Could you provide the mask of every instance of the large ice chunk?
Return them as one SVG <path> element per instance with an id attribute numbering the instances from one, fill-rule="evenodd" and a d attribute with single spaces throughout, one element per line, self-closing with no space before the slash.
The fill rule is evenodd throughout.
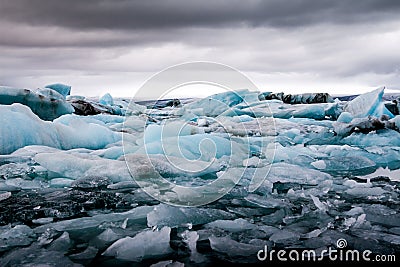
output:
<path id="1" fill-rule="evenodd" d="M 55 84 L 46 85 L 45 88 L 48 88 L 53 90 L 57 92 L 63 96 L 64 96 L 64 98 L 69 95 L 70 95 L 71 90 L 71 86 L 59 83 L 55 83 Z"/>
<path id="2" fill-rule="evenodd" d="M 140 261 L 144 259 L 167 254 L 172 251 L 169 245 L 171 228 L 167 227 L 163 227 L 162 229 L 157 231 L 147 230 L 140 233 L 133 237 L 126 237 L 119 240 L 112 244 L 102 255 L 107 256 L 113 256 L 118 259 L 130 261 Z"/>
<path id="3" fill-rule="evenodd" d="M 377 89 L 359 96 L 354 99 L 346 104 L 344 108 L 344 112 L 348 112 L 355 117 L 363 117 L 372 116 L 379 117 L 383 115 L 388 115 L 391 119 L 395 116 L 387 109 L 382 101 L 382 95 L 383 97 L 385 87 L 381 87 Z"/>
<path id="4" fill-rule="evenodd" d="M 45 122 L 40 119 L 26 106 L 19 104 L 13 104 L 9 106 L 0 105 L 0 112 L 1 116 L 0 121 L 2 126 L 0 129 L 0 154 L 8 154 L 22 147 L 30 145 L 43 145 L 63 149 L 69 149 L 81 147 L 83 148 L 96 149 L 102 148 L 111 143 L 114 143 L 121 140 L 121 134 L 114 132 L 103 126 L 97 124 L 87 123 L 77 118 L 67 126 L 62 124 L 51 122 Z"/>
<path id="5" fill-rule="evenodd" d="M 36 114 L 43 120 L 52 120 L 64 114 L 74 113 L 74 108 L 70 104 L 66 102 L 63 96 L 57 92 L 51 89 L 44 89 L 40 91 L 35 91 L 27 89 L 23 89 L 1 86 L 0 87 L 0 105 L 10 105 L 14 103 L 20 103 L 29 107 Z"/>
<path id="6" fill-rule="evenodd" d="M 113 97 L 108 93 L 106 93 L 106 94 L 102 96 L 99 100 L 99 103 L 103 105 L 105 105 L 112 106 L 114 103 Z"/>

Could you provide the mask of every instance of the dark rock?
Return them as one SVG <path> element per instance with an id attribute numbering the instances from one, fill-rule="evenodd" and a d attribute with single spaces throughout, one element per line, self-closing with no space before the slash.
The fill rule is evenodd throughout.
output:
<path id="1" fill-rule="evenodd" d="M 258 97 L 258 98 L 260 101 L 267 100 L 268 96 L 272 94 L 272 92 L 263 92 L 259 94 Z"/>
<path id="2" fill-rule="evenodd" d="M 161 109 L 167 107 L 176 107 L 181 105 L 181 101 L 178 99 L 161 99 L 163 100 L 158 100 L 154 103 L 147 106 L 150 109 Z"/>
<path id="3" fill-rule="evenodd" d="M 263 93 L 259 95 L 259 99 L 262 100 L 270 100 L 275 99 L 283 101 L 284 103 L 291 104 L 303 104 L 324 103 L 330 103 L 334 102 L 332 97 L 327 93 L 314 93 L 296 94 L 292 95 L 292 94 L 285 94 L 281 92 L 282 93 Z"/>
<path id="4" fill-rule="evenodd" d="M 101 114 L 113 114 L 115 113 L 112 107 L 107 106 L 92 102 L 78 99 L 78 100 L 73 99 L 68 101 L 74 107 L 75 111 L 74 113 L 78 115 L 84 115 L 82 116 Z"/>
<path id="5" fill-rule="evenodd" d="M 90 101 L 79 99 L 70 99 L 72 100 L 67 100 L 73 107 L 75 111 L 74 112 L 75 114 L 84 116 L 102 114 L 121 115 L 121 109 L 120 107 L 115 105 L 113 106 L 104 105 Z"/>
<path id="6" fill-rule="evenodd" d="M 394 115 L 399 115 L 399 106 L 400 106 L 397 100 L 392 100 L 391 104 L 389 101 L 389 103 L 385 103 L 385 107 Z"/>
<path id="7" fill-rule="evenodd" d="M 97 109 L 91 104 L 88 102 L 84 100 L 71 100 L 70 103 L 74 108 L 75 110 L 74 114 L 86 116 L 89 115 L 94 115 L 102 113 L 102 111 Z"/>
<path id="8" fill-rule="evenodd" d="M 366 134 L 373 131 L 387 129 L 398 130 L 393 122 L 388 121 L 387 115 L 382 115 L 381 118 L 372 117 L 370 116 L 366 118 L 358 118 L 349 123 L 344 127 L 340 126 L 340 124 L 334 126 L 334 131 L 340 136 L 344 137 L 350 135 L 355 132 L 360 133 Z"/>

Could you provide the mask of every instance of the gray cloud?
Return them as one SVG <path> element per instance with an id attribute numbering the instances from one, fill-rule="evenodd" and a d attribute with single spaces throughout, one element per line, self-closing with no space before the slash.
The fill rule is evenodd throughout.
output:
<path id="1" fill-rule="evenodd" d="M 143 1 L 109 0 L 104 1 L 88 0 L 84 1 L 76 0 L 64 1 L 42 0 L 3 0 L 1 4 L 1 10 L 0 14 L 3 19 L 15 22 L 24 22 L 33 25 L 52 25 L 83 30 L 88 29 L 153 29 L 195 26 L 203 27 L 228 26 L 243 24 L 251 26 L 295 27 L 322 22 L 344 24 L 375 20 L 386 20 L 398 16 L 400 9 L 400 3 L 395 0 L 375 0 L 353 1 L 340 0 L 336 1 L 324 0 L 302 0 L 288 1 L 274 0 L 270 1 L 254 0 L 247 1 L 231 0 L 197 1 L 193 0 L 185 1 L 175 0 Z"/>
<path id="2" fill-rule="evenodd" d="M 291 1 L 241 1 L 237 0 L 229 1 L 216 0 L 205 3 L 201 1 L 180 1 L 174 0 L 160 1 L 88 0 L 84 1 L 22 0 L 0 0 L 0 69 L 0 84 L 19 86 L 34 87 L 43 85 L 46 81 L 71 83 L 93 94 L 100 85 L 115 90 L 121 87 L 129 87 L 129 77 L 135 80 L 134 85 L 142 82 L 153 73 L 171 65 L 194 60 L 215 61 L 233 66 L 244 72 L 254 73 L 256 78 L 268 76 L 269 80 L 259 80 L 264 83 L 286 79 L 295 85 L 304 82 L 321 85 L 324 81 L 366 86 L 386 84 L 389 88 L 400 87 L 400 55 L 397 51 L 400 44 L 400 32 L 399 26 L 400 1 L 350 1 L 305 0 Z"/>

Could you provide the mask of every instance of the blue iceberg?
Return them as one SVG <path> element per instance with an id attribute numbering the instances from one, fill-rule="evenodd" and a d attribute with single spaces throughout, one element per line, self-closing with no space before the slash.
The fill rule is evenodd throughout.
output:
<path id="1" fill-rule="evenodd" d="M 121 140 L 121 135 L 108 129 L 107 127 L 92 123 L 86 123 L 85 121 L 72 117 L 67 125 L 55 122 L 47 122 L 42 120 L 37 116 L 26 106 L 17 103 L 10 105 L 0 105 L 1 122 L 0 135 L 0 154 L 8 154 L 20 148 L 30 145 L 43 145 L 63 149 L 81 148 L 98 149 L 103 148 L 107 145 Z"/>
<path id="2" fill-rule="evenodd" d="M 350 113 L 353 117 L 360 118 L 369 116 L 380 117 L 383 115 L 389 116 L 389 118 L 393 118 L 395 116 L 387 109 L 382 101 L 383 96 L 385 87 L 382 87 L 367 93 L 361 95 L 349 102 L 344 106 L 344 111 Z"/>
<path id="3" fill-rule="evenodd" d="M 46 85 L 45 88 L 48 88 L 53 90 L 57 92 L 63 96 L 64 96 L 64 98 L 69 95 L 70 95 L 71 90 L 71 86 L 59 83 L 55 83 L 55 84 Z"/>
<path id="4" fill-rule="evenodd" d="M 0 86 L 0 105 L 10 105 L 14 103 L 20 103 L 27 106 L 37 115 L 44 120 L 53 120 L 58 117 L 65 114 L 69 114 L 74 112 L 72 105 L 65 101 L 65 99 L 62 95 L 55 91 L 51 89 L 46 89 L 38 90 L 34 91 L 29 89 L 23 89 L 8 87 Z"/>
<path id="5" fill-rule="evenodd" d="M 113 97 L 108 93 L 106 93 L 106 94 L 102 96 L 99 100 L 99 103 L 103 105 L 111 106 L 114 105 Z"/>

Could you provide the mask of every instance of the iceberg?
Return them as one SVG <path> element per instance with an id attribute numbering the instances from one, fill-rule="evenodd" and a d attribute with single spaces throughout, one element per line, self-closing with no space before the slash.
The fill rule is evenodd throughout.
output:
<path id="1" fill-rule="evenodd" d="M 112 96 L 108 93 L 106 93 L 106 94 L 102 96 L 99 100 L 99 103 L 103 105 L 111 106 L 114 105 L 114 101 Z"/>
<path id="2" fill-rule="evenodd" d="M 344 107 L 344 112 L 349 112 L 353 117 L 360 118 L 370 116 L 378 117 L 379 119 L 382 115 L 386 115 L 393 119 L 394 115 L 387 109 L 382 101 L 383 96 L 385 87 L 382 87 L 361 95 L 357 97 L 351 101 L 346 103 Z"/>
<path id="3" fill-rule="evenodd" d="M 48 88 L 53 90 L 57 92 L 66 98 L 69 94 L 70 95 L 71 90 L 71 86 L 59 83 L 55 83 L 55 84 L 46 85 L 45 88 Z"/>
<path id="4" fill-rule="evenodd" d="M 65 97 L 55 91 L 51 89 L 44 89 L 35 91 L 28 89 L 23 89 L 8 87 L 0 86 L 0 105 L 10 105 L 14 103 L 19 103 L 29 107 L 37 116 L 44 120 L 53 120 L 58 117 L 65 114 L 69 114 L 74 112 L 74 108 L 69 103 L 65 101 Z"/>
<path id="5" fill-rule="evenodd" d="M 61 149 L 84 148 L 95 149 L 104 148 L 106 145 L 120 141 L 122 137 L 121 134 L 114 132 L 103 126 L 97 124 L 87 123 L 81 120 L 77 119 L 71 122 L 69 126 L 55 122 L 49 122 L 43 121 L 38 117 L 26 106 L 19 104 L 13 104 L 11 105 L 0 105 L 1 121 L 2 126 L 0 130 L 0 154 L 8 154 L 20 148 L 30 145 L 41 145 L 53 147 Z"/>

